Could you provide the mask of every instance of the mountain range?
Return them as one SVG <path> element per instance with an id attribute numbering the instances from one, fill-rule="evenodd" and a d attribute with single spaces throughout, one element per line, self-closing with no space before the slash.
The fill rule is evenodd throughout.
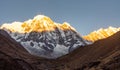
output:
<path id="1" fill-rule="evenodd" d="M 43 15 L 39 15 L 35 17 L 34 18 L 29 20 L 22 23 L 23 22 L 14 22 L 11 24 L 3 24 L 1 27 L 1 29 L 3 29 L 7 31 L 10 36 L 18 42 L 30 53 L 34 55 L 35 55 L 39 56 L 53 59 L 61 56 L 67 54 L 77 48 L 81 46 L 87 45 L 90 42 L 85 41 L 74 28 L 67 23 L 65 21 L 63 24 L 59 24 L 52 21 L 49 17 Z"/>
<path id="2" fill-rule="evenodd" d="M 0 28 L 0 70 L 120 70 L 120 33 L 119 28 L 110 27 L 107 29 L 100 29 L 91 33 L 90 34 L 85 36 L 81 36 L 75 29 L 66 22 L 62 24 L 57 23 L 53 22 L 50 18 L 43 15 L 39 15 L 35 17 L 34 18 L 24 22 L 14 22 L 11 24 L 3 24 Z"/>
<path id="3" fill-rule="evenodd" d="M 102 39 L 106 38 L 114 34 L 119 31 L 120 31 L 120 27 L 118 28 L 113 27 L 109 26 L 111 27 L 105 28 L 107 29 L 101 28 L 98 30 L 94 31 L 89 34 L 85 36 L 83 36 L 83 38 L 89 41 L 93 41 L 92 42 Z"/>

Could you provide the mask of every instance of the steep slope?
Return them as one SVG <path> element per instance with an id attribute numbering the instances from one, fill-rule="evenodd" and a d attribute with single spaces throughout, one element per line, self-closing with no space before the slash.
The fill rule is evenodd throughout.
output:
<path id="1" fill-rule="evenodd" d="M 95 42 L 95 41 L 106 38 L 114 34 L 119 31 L 120 31 L 120 28 L 111 27 L 104 29 L 102 28 L 96 31 L 94 31 L 89 34 L 85 36 L 83 36 L 83 38 L 89 41 Z"/>
<path id="2" fill-rule="evenodd" d="M 10 37 L 7 33 L 8 32 L 3 31 L 5 30 L 0 30 L 0 70 L 32 70 L 31 66 L 28 65 L 26 61 L 23 60 L 27 58 L 32 58 L 30 54 L 18 43 Z M 24 64 L 24 68 L 23 66 Z"/>
<path id="3" fill-rule="evenodd" d="M 77 48 L 81 46 L 83 46 L 87 44 L 87 41 L 84 40 L 74 28 L 67 23 L 66 22 L 62 24 L 58 24 L 54 22 L 48 17 L 41 15 L 39 15 L 35 17 L 34 18 L 29 20 L 22 23 L 23 22 L 14 22 L 11 24 L 3 24 L 1 27 L 1 29 L 3 29 L 7 31 L 11 36 L 14 39 L 22 45 L 23 45 L 25 49 L 27 49 L 28 52 L 34 55 L 40 56 L 48 58 L 52 58 L 53 59 L 61 56 L 67 54 Z"/>

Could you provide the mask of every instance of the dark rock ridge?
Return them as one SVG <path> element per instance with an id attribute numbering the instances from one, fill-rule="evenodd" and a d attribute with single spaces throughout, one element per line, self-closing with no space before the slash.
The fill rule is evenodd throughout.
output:
<path id="1" fill-rule="evenodd" d="M 0 70 L 120 70 L 120 32 L 118 32 L 115 34 L 105 39 L 104 39 L 97 41 L 91 45 L 83 47 L 80 47 L 76 49 L 70 53 L 59 58 L 55 59 L 48 59 L 40 57 L 39 57 L 32 55 L 25 50 L 22 46 L 9 36 L 9 34 L 3 30 L 0 30 Z"/>

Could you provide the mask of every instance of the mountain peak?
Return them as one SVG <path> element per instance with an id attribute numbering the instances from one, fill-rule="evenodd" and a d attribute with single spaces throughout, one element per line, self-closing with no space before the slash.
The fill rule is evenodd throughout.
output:
<path id="1" fill-rule="evenodd" d="M 20 22 L 14 22 L 10 24 L 3 24 L 0 28 L 3 29 L 4 29 L 4 28 L 9 30 L 13 32 L 24 33 L 28 33 L 34 31 L 38 32 L 51 31 L 55 30 L 55 28 L 58 28 L 64 30 L 74 30 L 75 32 L 75 29 L 68 24 L 70 23 L 65 22 L 62 24 L 56 23 L 49 18 L 49 17 L 42 15 L 38 15 L 36 16 L 32 19 L 26 20 L 28 21 Z"/>
<path id="2" fill-rule="evenodd" d="M 77 48 L 81 46 L 87 45 L 88 41 L 87 43 L 77 32 L 77 31 L 66 22 L 65 22 L 62 24 L 56 23 L 49 18 L 49 17 L 42 15 L 38 15 L 32 19 L 22 22 L 14 22 L 11 24 L 3 24 L 0 28 L 2 29 L 6 29 L 6 30 L 12 38 L 16 40 L 18 42 L 31 54 L 39 56 L 49 58 L 53 58 L 51 59 L 57 58 L 63 55 L 67 54 Z"/>
<path id="3" fill-rule="evenodd" d="M 44 15 L 38 15 L 33 18 L 37 20 L 38 18 L 38 20 L 43 18 L 47 18 L 45 17 L 50 18 Z"/>
<path id="4" fill-rule="evenodd" d="M 38 15 L 34 17 L 32 22 L 34 23 L 32 24 L 40 24 L 45 26 L 50 25 L 54 25 L 55 24 L 49 17 L 42 15 Z"/>

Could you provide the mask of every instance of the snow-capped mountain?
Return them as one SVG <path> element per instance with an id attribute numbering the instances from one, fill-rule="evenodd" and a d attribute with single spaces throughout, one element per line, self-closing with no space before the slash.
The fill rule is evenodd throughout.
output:
<path id="1" fill-rule="evenodd" d="M 87 41 L 84 40 L 74 28 L 67 23 L 65 22 L 62 24 L 57 23 L 53 22 L 50 18 L 43 15 L 39 15 L 35 17 L 34 18 L 29 20 L 22 23 L 23 22 L 14 22 L 11 24 L 3 24 L 1 27 L 1 29 L 3 29 L 7 31 L 11 36 L 14 39 L 21 44 L 22 44 L 25 49 L 30 53 L 34 55 L 40 56 L 48 58 L 56 58 L 61 56 L 67 54 L 72 51 L 76 48 L 81 47 L 79 46 L 83 46 L 87 44 Z"/>
<path id="2" fill-rule="evenodd" d="M 85 39 L 89 41 L 94 41 L 92 42 L 99 40 L 99 39 L 103 39 L 108 37 L 114 34 L 119 31 L 120 31 L 120 26 L 119 28 L 111 27 L 111 26 L 105 29 L 101 28 L 99 30 L 91 32 L 91 33 L 83 37 Z"/>

